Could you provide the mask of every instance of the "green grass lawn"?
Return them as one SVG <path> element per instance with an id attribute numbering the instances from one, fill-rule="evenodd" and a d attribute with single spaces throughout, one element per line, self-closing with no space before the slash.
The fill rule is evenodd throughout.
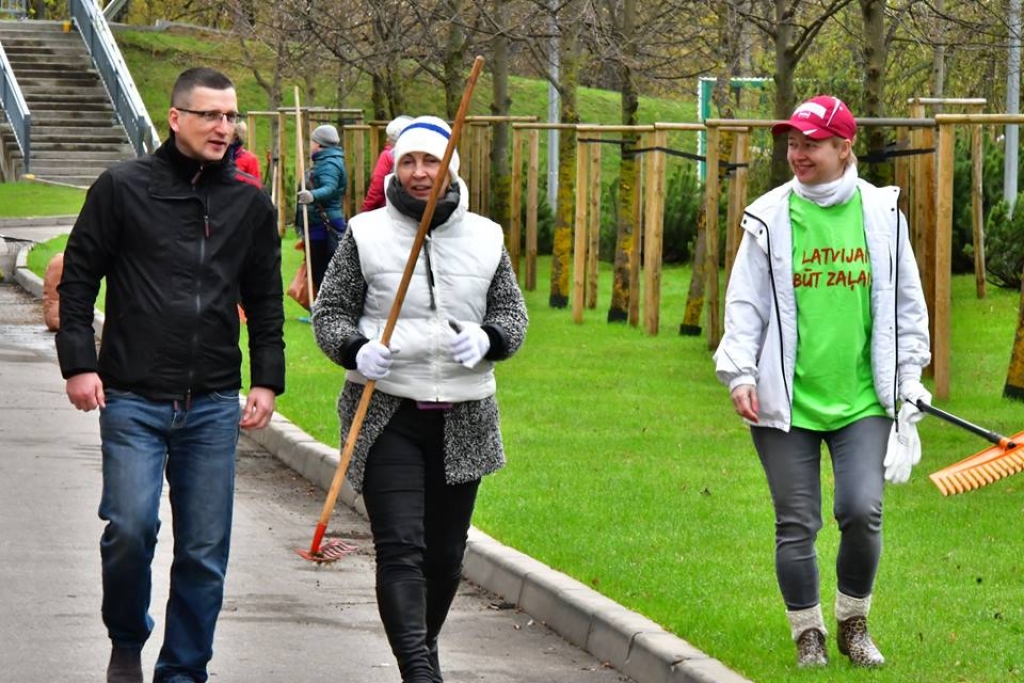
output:
<path id="1" fill-rule="evenodd" d="M 816 675 L 793 668 L 794 652 L 774 576 L 772 508 L 763 475 L 746 431 L 732 413 L 725 388 L 717 383 L 705 339 L 677 336 L 691 271 L 677 267 L 664 272 L 660 335 L 652 337 L 628 326 L 605 324 L 609 273 L 604 271 L 598 309 L 586 313 L 584 325 L 573 325 L 570 312 L 547 307 L 548 259 L 541 259 L 541 289 L 526 294 L 532 321 L 525 346 L 515 358 L 499 366 L 499 398 L 509 465 L 482 486 L 475 524 L 496 538 L 572 576 L 659 623 L 755 681 L 787 681 Z M 1024 679 L 1022 587 L 1019 516 L 1024 510 L 1023 479 L 1012 478 L 963 496 L 943 498 L 925 475 L 986 447 L 985 441 L 931 417 L 920 424 L 925 459 L 908 485 L 888 489 L 885 546 L 873 614 L 874 631 L 891 664 L 878 673 L 853 670 L 834 652 L 827 680 L 888 682 L 1003 681 Z M 1018 294 L 991 288 L 985 301 L 975 299 L 971 277 L 954 279 L 953 399 L 940 405 L 971 420 L 1011 435 L 1024 428 L 1021 405 L 1000 399 L 1016 318 Z M 280 410 L 324 442 L 338 446 L 334 399 L 344 374 L 320 355 L 294 307 L 288 323 L 289 390 L 280 400 Z M 834 560 L 839 532 L 829 518 L 819 540 L 825 613 L 831 615 L 835 589 Z M 833 498 L 826 480 L 826 517 Z M 297 252 L 285 274 L 297 266 Z"/>
<path id="2" fill-rule="evenodd" d="M 732 412 L 725 388 L 717 383 L 705 338 L 678 337 L 690 272 L 688 268 L 667 268 L 662 277 L 661 333 L 654 337 L 628 326 L 605 324 L 610 281 L 604 264 L 597 307 L 577 326 L 568 310 L 547 307 L 550 258 L 540 259 L 538 291 L 526 293 L 531 322 L 526 344 L 515 358 L 498 366 L 499 398 L 509 466 L 485 480 L 474 522 L 484 531 L 652 619 L 758 683 L 800 681 L 895 683 L 1001 683 L 1024 680 L 1024 554 L 1024 474 L 960 496 L 943 498 L 925 475 L 987 447 L 981 439 L 932 417 L 920 423 L 924 459 L 908 485 L 887 489 L 884 550 L 872 615 L 873 633 L 890 662 L 880 671 L 853 670 L 829 642 L 833 663 L 826 672 L 797 670 L 773 567 L 773 517 L 768 491 L 748 433 Z M 1022 405 L 1001 398 L 1019 305 L 1018 293 L 990 288 L 988 299 L 976 300 L 972 276 L 953 281 L 952 398 L 939 406 L 1006 435 L 1024 429 Z M 178 71 L 202 62 L 223 69 L 236 81 L 242 109 L 265 109 L 265 96 L 230 45 L 149 32 L 117 31 L 118 41 L 157 127 L 166 132 L 167 93 Z M 287 389 L 277 409 L 321 442 L 339 446 L 335 400 L 345 375 L 316 348 L 310 326 L 297 320 L 305 311 L 286 298 Z M 0 184 L 0 215 L 27 216 L 77 213 L 85 196 L 81 191 L 28 183 Z M 827 521 L 818 541 L 825 612 L 830 625 L 835 585 L 834 563 L 838 534 L 831 510 L 830 468 L 825 467 L 824 506 Z M 678 101 L 642 99 L 640 121 L 694 121 L 696 112 L 691 96 Z M 512 114 L 546 116 L 545 84 L 512 78 Z M 579 110 L 587 123 L 617 122 L 617 95 L 581 88 Z M 410 91 L 410 114 L 442 111 L 439 87 Z M 32 249 L 29 266 L 41 275 L 51 254 L 63 248 L 65 237 Z M 282 280 L 289 282 L 301 258 L 290 235 L 285 240 Z M 473 113 L 489 113 L 486 76 L 474 96 Z M 357 88 L 345 106 L 366 106 L 367 93 Z M 268 124 L 261 122 L 256 152 L 262 155 Z M 333 84 L 325 80 L 319 92 L 334 92 Z M 692 137 L 671 144 L 690 149 Z"/>
<path id="3" fill-rule="evenodd" d="M 569 310 L 547 307 L 550 259 L 540 259 L 538 291 L 526 293 L 531 319 L 527 341 L 518 356 L 498 366 L 499 398 L 509 465 L 482 486 L 475 523 L 494 537 L 572 576 L 659 623 L 758 683 L 816 680 L 886 683 L 999 683 L 1024 680 L 1024 610 L 1022 606 L 1024 474 L 961 496 L 943 498 L 925 475 L 987 446 L 979 438 L 931 417 L 920 424 L 925 459 L 908 485 L 887 490 L 884 549 L 872 616 L 873 631 L 890 664 L 878 672 L 852 670 L 829 643 L 834 661 L 826 673 L 797 671 L 773 568 L 773 517 L 767 488 L 747 432 L 732 412 L 725 388 L 716 383 L 706 339 L 677 336 L 691 271 L 685 268 L 667 268 L 662 277 L 661 332 L 653 337 L 629 326 L 605 324 L 610 276 L 604 264 L 597 307 L 575 326 Z M 1024 429 L 1023 406 L 1000 398 L 1015 327 L 1019 294 L 991 288 L 987 300 L 976 300 L 972 276 L 953 278 L 952 398 L 939 406 L 1008 435 Z M 320 441 L 338 446 L 335 400 L 345 375 L 316 348 L 309 325 L 297 321 L 304 311 L 286 298 L 287 388 L 277 409 Z M 167 90 L 175 73 L 193 63 L 191 55 L 175 56 L 176 47 L 137 39 L 121 48 L 137 76 L 157 123 L 165 119 Z M 14 216 L 70 214 L 82 207 L 83 191 L 20 183 L 0 186 L 0 214 Z M 829 518 L 819 540 L 824 610 L 831 623 L 837 528 Z M 614 116 L 616 101 L 588 91 L 581 99 L 581 110 Z M 41 275 L 50 254 L 63 248 L 63 237 L 32 250 L 29 265 Z M 301 258 L 290 235 L 285 239 L 283 281 L 289 282 Z M 245 68 L 231 71 L 247 103 L 259 94 Z M 528 112 L 538 108 L 539 97 L 527 88 L 514 99 Z M 643 120 L 680 120 L 685 114 L 642 109 Z M 831 487 L 825 482 L 825 511 L 831 508 Z"/>
<path id="4" fill-rule="evenodd" d="M 998 682 L 1024 680 L 1021 531 L 1024 477 L 1018 475 L 965 495 L 944 498 L 925 475 L 987 446 L 977 437 L 932 417 L 920 424 L 925 457 L 908 485 L 887 489 L 884 550 L 872 615 L 873 632 L 890 663 L 881 671 L 854 670 L 830 647 L 834 661 L 826 673 L 797 671 L 773 568 L 773 517 L 767 488 L 747 431 L 732 413 L 725 388 L 717 383 L 705 338 L 677 336 L 690 275 L 688 268 L 670 268 L 664 272 L 660 335 L 650 337 L 638 329 L 604 323 L 610 275 L 604 265 L 598 308 L 587 312 L 583 325 L 573 325 L 570 310 L 547 307 L 549 258 L 540 259 L 540 289 L 526 293 L 531 319 L 527 342 L 516 357 L 498 366 L 499 398 L 509 466 L 484 481 L 474 522 L 484 531 L 651 618 L 754 681 L 829 680 L 881 683 Z M 1022 405 L 1000 399 L 1020 300 L 1017 293 L 990 288 L 987 300 L 976 300 L 972 276 L 954 277 L 952 398 L 939 406 L 1006 435 L 1024 429 Z M 279 398 L 278 410 L 321 441 L 338 447 L 335 401 L 345 375 L 315 347 L 310 326 L 296 319 L 305 312 L 286 298 L 287 392 Z M 826 524 L 819 539 L 824 611 L 830 624 L 835 585 L 834 563 L 838 534 L 831 510 L 830 468 L 825 467 Z M 291 236 L 285 238 L 283 280 L 287 283 L 301 259 Z"/>
<path id="5" fill-rule="evenodd" d="M 13 183 L 0 183 L 0 218 L 16 217 L 20 218 L 42 216 L 69 215 L 77 214 L 85 200 L 85 191 L 74 188 L 36 183 L 27 180 Z"/>

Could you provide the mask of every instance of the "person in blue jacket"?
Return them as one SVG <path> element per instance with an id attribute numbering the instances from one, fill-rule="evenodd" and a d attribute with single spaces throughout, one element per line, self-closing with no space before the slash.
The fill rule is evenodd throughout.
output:
<path id="1" fill-rule="evenodd" d="M 316 128 L 311 135 L 310 153 L 313 164 L 307 172 L 305 188 L 298 193 L 299 214 L 295 223 L 301 236 L 303 229 L 302 204 L 308 207 L 308 235 L 311 263 L 307 265 L 311 268 L 314 290 L 319 289 L 328 265 L 347 224 L 342 208 L 342 201 L 347 185 L 347 175 L 338 132 L 334 125 L 325 124 Z"/>

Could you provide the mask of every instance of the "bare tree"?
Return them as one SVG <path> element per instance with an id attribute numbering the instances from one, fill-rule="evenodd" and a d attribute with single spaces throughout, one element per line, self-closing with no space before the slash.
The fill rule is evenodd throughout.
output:
<path id="1" fill-rule="evenodd" d="M 492 116 L 505 117 L 509 115 L 511 103 L 508 88 L 509 66 L 509 40 L 506 25 L 506 0 L 492 0 L 492 12 L 491 17 L 493 34 L 491 54 L 492 94 L 491 112 Z M 499 121 L 494 124 L 490 159 L 492 184 L 492 219 L 502 225 L 507 235 L 511 222 L 511 171 L 509 163 L 509 122 Z"/>
<path id="2" fill-rule="evenodd" d="M 853 0 L 763 0 L 752 4 L 748 7 L 734 6 L 738 15 L 770 39 L 774 48 L 774 77 L 775 85 L 774 116 L 778 119 L 785 119 L 789 117 L 796 103 L 795 74 L 798 65 L 812 47 L 815 39 L 832 17 Z M 772 184 L 782 184 L 789 176 L 784 139 L 776 139 L 773 149 L 771 178 Z"/>
<path id="3" fill-rule="evenodd" d="M 558 191 L 555 212 L 555 225 L 553 239 L 549 305 L 555 308 L 563 308 L 568 305 L 570 290 L 570 265 L 573 244 L 576 170 L 576 154 L 577 136 L 573 129 L 563 129 L 559 137 Z M 564 4 L 556 7 L 552 16 L 559 34 L 559 76 L 556 85 L 560 99 L 560 123 L 574 125 L 580 122 L 576 99 L 580 58 L 577 48 L 585 3 L 577 0 L 569 0 Z"/>
<path id="4" fill-rule="evenodd" d="M 628 320 L 631 284 L 636 246 L 635 233 L 639 228 L 635 221 L 637 203 L 639 199 L 639 169 L 636 157 L 631 150 L 636 149 L 639 136 L 634 133 L 623 134 L 623 151 L 619 171 L 615 250 L 611 298 L 607 318 L 608 322 L 623 322 Z M 621 108 L 621 124 L 634 127 L 638 122 L 639 98 L 633 71 L 636 58 L 636 27 L 637 9 L 635 0 L 623 0 L 620 14 L 614 11 L 613 2 L 609 1 L 609 12 L 616 42 L 621 45 L 622 53 L 618 64 Z"/>
<path id="5" fill-rule="evenodd" d="M 861 114 L 867 117 L 882 118 L 885 114 L 885 101 L 884 94 L 887 48 L 884 11 L 885 0 L 860 0 L 861 15 L 863 23 L 863 58 L 864 100 Z M 867 146 L 869 155 L 884 152 L 887 138 L 886 131 L 878 126 L 866 130 L 868 135 Z M 884 170 L 892 167 L 888 165 L 874 165 L 867 168 L 866 178 L 880 185 L 886 184 L 893 174 Z"/>

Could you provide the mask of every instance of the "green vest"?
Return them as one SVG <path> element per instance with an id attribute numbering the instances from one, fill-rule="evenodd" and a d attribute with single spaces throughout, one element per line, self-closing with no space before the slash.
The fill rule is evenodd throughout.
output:
<path id="1" fill-rule="evenodd" d="M 789 204 L 793 238 L 793 281 L 797 310 L 798 339 L 793 391 L 792 426 L 817 431 L 836 430 L 866 416 L 886 414 L 874 390 L 870 353 L 872 322 L 870 305 L 871 271 L 863 225 L 863 208 L 859 189 L 852 199 L 841 205 L 821 207 L 792 193 Z"/>

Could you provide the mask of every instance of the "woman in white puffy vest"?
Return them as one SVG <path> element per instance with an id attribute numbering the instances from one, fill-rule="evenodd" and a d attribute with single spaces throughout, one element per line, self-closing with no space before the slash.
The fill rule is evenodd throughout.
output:
<path id="1" fill-rule="evenodd" d="M 441 683 L 437 639 L 459 585 L 468 530 L 481 478 L 505 464 L 495 394 L 494 362 L 510 357 L 523 344 L 528 321 L 525 304 L 504 246 L 501 226 L 468 210 L 468 189 L 458 176 L 459 154 L 452 154 L 446 186 L 441 193 L 388 348 L 379 342 L 452 131 L 442 119 L 424 116 L 410 122 L 394 146 L 395 172 L 386 178 L 386 206 L 353 217 L 326 274 L 313 309 L 312 322 L 318 344 L 331 359 L 349 371 L 338 404 L 343 444 L 367 379 L 377 383 L 346 475 L 355 490 L 363 494 L 376 549 L 376 590 L 380 615 L 404 683 Z"/>

